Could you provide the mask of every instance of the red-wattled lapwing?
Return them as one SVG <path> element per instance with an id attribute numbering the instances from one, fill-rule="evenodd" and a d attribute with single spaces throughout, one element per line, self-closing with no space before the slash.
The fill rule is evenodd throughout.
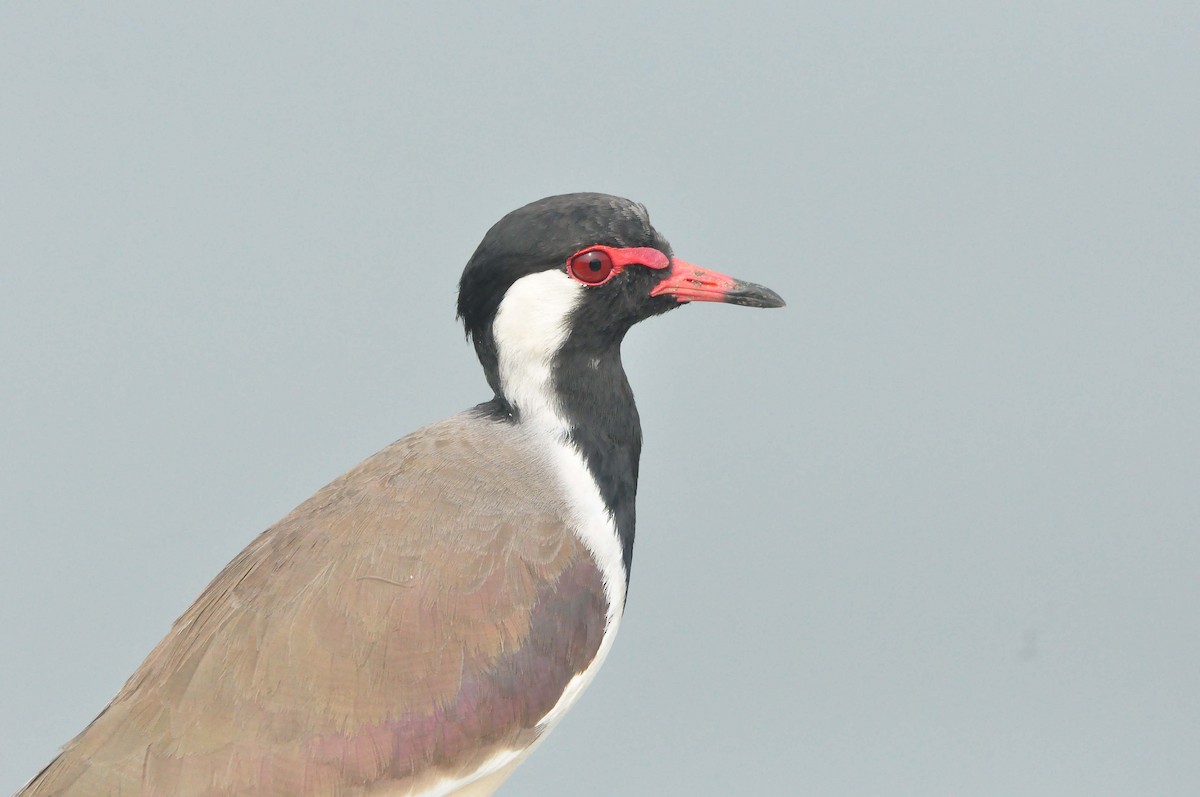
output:
<path id="1" fill-rule="evenodd" d="M 783 306 L 775 292 L 675 259 L 641 205 L 613 196 L 585 193 L 546 198 L 510 213 L 489 230 L 461 275 L 458 309 L 495 395 L 491 401 L 417 431 L 381 451 L 327 486 L 255 540 L 221 572 L 142 664 L 107 708 L 19 795 L 223 797 L 278 795 L 491 795 L 576 701 L 607 655 L 622 616 L 631 561 L 641 430 L 634 399 L 620 360 L 620 342 L 633 324 L 691 301 L 716 301 L 756 307 Z"/>

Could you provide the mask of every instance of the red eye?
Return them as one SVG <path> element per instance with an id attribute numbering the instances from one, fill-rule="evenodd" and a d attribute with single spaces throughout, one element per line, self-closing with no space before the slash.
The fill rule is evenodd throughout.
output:
<path id="1" fill-rule="evenodd" d="M 570 276 L 579 281 L 589 285 L 598 285 L 607 281 L 613 274 L 614 267 L 611 257 L 605 252 L 601 250 L 588 250 L 573 256 L 568 263 L 568 272 Z"/>

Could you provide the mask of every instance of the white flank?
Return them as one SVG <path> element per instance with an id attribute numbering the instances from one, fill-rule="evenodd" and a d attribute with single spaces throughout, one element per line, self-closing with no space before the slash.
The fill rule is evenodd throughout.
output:
<path id="1" fill-rule="evenodd" d="M 573 512 L 574 531 L 590 551 L 603 576 L 608 606 L 605 631 L 598 652 L 588 668 L 570 681 L 556 705 L 539 721 L 539 727 L 548 732 L 575 702 L 594 677 L 612 646 L 624 607 L 626 585 L 622 549 L 614 521 L 580 452 L 568 440 L 569 425 L 563 417 L 552 383 L 553 359 L 569 333 L 568 318 L 588 288 L 558 270 L 549 270 L 522 277 L 508 289 L 492 324 L 498 353 L 500 382 L 506 398 L 518 411 L 521 424 L 545 447 Z"/>
<path id="2" fill-rule="evenodd" d="M 529 750 L 506 750 L 498 753 L 488 760 L 476 771 L 468 775 L 458 778 L 448 778 L 441 781 L 431 788 L 421 791 L 406 790 L 402 795 L 398 793 L 394 797 L 451 797 L 466 787 L 496 773 L 515 761 L 522 759 L 528 755 Z M 378 797 L 391 797 L 383 791 Z"/>

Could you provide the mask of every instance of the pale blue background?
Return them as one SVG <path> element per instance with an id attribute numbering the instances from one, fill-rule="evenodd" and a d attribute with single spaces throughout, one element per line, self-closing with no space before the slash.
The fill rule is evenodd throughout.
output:
<path id="1" fill-rule="evenodd" d="M 772 286 L 790 301 L 784 312 L 695 305 L 636 329 L 625 349 L 646 432 L 638 544 L 628 614 L 613 655 L 585 699 L 503 793 L 514 795 L 1198 795 L 1200 779 L 1200 3 L 1038 2 L 998 3 L 288 3 L 4 3 L 0 23 L 0 794 L 15 790 L 98 712 L 206 582 L 252 537 L 345 468 L 416 426 L 489 397 L 472 353 L 452 318 L 457 275 L 485 229 L 507 210 L 549 193 L 601 189 L 642 200 L 682 257 Z"/>

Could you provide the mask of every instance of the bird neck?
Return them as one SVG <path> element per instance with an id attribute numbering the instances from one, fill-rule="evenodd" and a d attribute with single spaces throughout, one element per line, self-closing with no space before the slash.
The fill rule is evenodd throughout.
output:
<path id="1" fill-rule="evenodd" d="M 487 355 L 480 358 L 497 395 L 497 402 L 512 419 L 567 456 L 558 462 L 565 488 L 588 506 L 595 504 L 594 521 L 615 531 L 626 580 L 631 562 L 635 520 L 635 501 L 641 441 L 640 424 L 632 393 L 621 364 L 620 346 L 625 330 L 600 323 L 580 322 L 579 311 L 587 289 L 552 269 L 521 278 L 508 289 L 492 323 Z"/>
<path id="2" fill-rule="evenodd" d="M 564 446 L 577 454 L 606 509 L 619 540 L 625 578 L 629 579 L 636 522 L 635 507 L 642 433 L 634 397 L 621 362 L 619 340 L 598 350 L 591 342 L 585 347 L 569 335 L 552 355 L 539 363 L 536 359 L 513 363 L 512 351 L 503 352 L 499 358 L 501 391 L 491 408 L 556 446 Z"/>

